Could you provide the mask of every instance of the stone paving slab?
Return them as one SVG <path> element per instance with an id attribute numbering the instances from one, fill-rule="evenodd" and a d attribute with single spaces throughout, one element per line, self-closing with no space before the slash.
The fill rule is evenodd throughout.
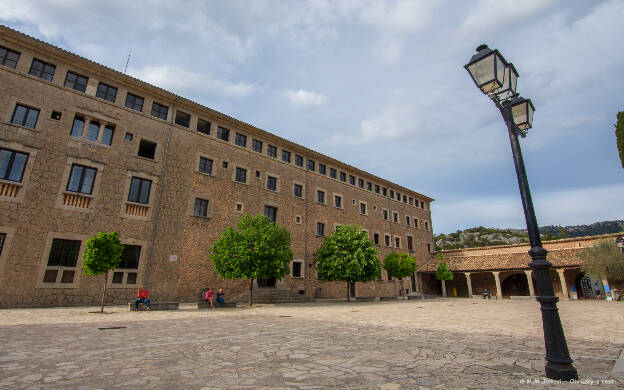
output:
<path id="1" fill-rule="evenodd" d="M 0 311 L 0 388 L 13 389 L 423 389 L 467 389 L 624 388 L 624 374 L 614 371 L 624 340 L 624 304 L 595 302 L 561 302 L 560 311 L 570 350 L 583 383 L 549 383 L 544 376 L 544 345 L 538 304 L 530 301 L 474 301 L 470 299 L 442 299 L 434 301 L 338 302 L 242 307 L 225 311 L 198 311 L 185 304 L 176 312 L 127 312 L 125 307 L 106 307 L 107 314 L 93 314 L 96 308 L 15 309 Z"/>

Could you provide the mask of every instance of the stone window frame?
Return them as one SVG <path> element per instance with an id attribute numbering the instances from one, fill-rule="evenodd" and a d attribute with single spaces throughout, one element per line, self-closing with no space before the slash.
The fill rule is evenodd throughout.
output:
<path id="1" fill-rule="evenodd" d="M 315 225 L 315 227 L 314 234 L 316 238 L 323 237 L 325 237 L 327 234 L 327 228 L 326 230 L 327 223 L 324 221 L 317 221 Z M 319 234 L 319 225 L 322 225 L 323 232 L 322 233 L 324 234 Z"/>
<path id="2" fill-rule="evenodd" d="M 71 121 L 70 131 L 68 137 L 70 141 L 77 141 L 100 147 L 107 149 L 111 148 L 116 134 L 120 128 L 117 124 L 110 121 L 81 112 L 75 112 L 74 116 Z M 80 117 L 84 122 L 82 133 L 79 137 L 73 136 L 71 135 L 76 117 Z M 89 140 L 87 136 L 89 125 L 94 122 L 99 124 L 99 129 L 97 139 L 94 141 Z M 113 134 L 111 138 L 111 146 L 103 143 L 104 128 L 112 126 Z M 137 156 L 138 154 L 138 145 L 137 147 Z"/>
<path id="3" fill-rule="evenodd" d="M 246 185 L 250 185 L 250 174 L 252 171 L 249 167 L 237 164 L 233 164 L 231 178 L 232 182 L 239 184 Z M 246 182 L 237 181 L 236 178 L 236 173 L 238 168 L 246 170 L 245 181 Z"/>
<path id="4" fill-rule="evenodd" d="M 21 56 L 21 52 L 19 52 L 10 48 L 0 45 L 0 49 L 4 49 L 6 52 L 4 57 L 0 57 L 0 65 L 13 69 L 16 69 L 18 63 Z M 14 61 L 13 60 L 8 58 L 9 54 L 17 55 L 17 59 Z M 15 62 L 15 66 L 12 66 L 6 63 L 9 62 Z"/>
<path id="5" fill-rule="evenodd" d="M 76 233 L 70 233 L 48 232 L 46 236 L 43 253 L 40 262 L 40 270 L 38 273 L 38 278 L 36 288 L 53 289 L 74 289 L 79 288 L 80 282 L 82 275 L 82 259 L 86 246 L 86 242 L 90 236 Z M 51 266 L 47 265 L 52 245 L 53 239 L 73 240 L 81 242 L 80 247 L 75 267 Z M 44 283 L 43 281 L 45 273 L 47 269 L 55 269 L 62 271 L 69 269 L 74 270 L 75 274 L 72 283 L 62 283 L 58 282 L 52 283 Z M 60 280 L 61 276 L 56 278 Z"/>
<path id="6" fill-rule="evenodd" d="M 282 148 L 281 159 L 282 161 L 286 163 L 291 163 L 292 158 L 292 154 L 290 151 L 283 149 Z"/>
<path id="7" fill-rule="evenodd" d="M 358 208 L 359 214 L 365 216 L 369 216 L 369 213 L 368 202 L 364 201 L 359 201 Z M 362 213 L 362 206 L 363 204 L 364 208 L 365 213 Z"/>
<path id="8" fill-rule="evenodd" d="M 234 144 L 239 147 L 246 149 L 247 147 L 247 143 L 248 137 L 247 135 L 240 132 L 235 132 L 234 139 Z"/>
<path id="9" fill-rule="evenodd" d="M 211 137 L 211 129 L 212 123 L 209 121 L 198 116 L 195 128 L 196 129 L 196 133 L 201 135 L 203 136 L 207 136 Z"/>
<path id="10" fill-rule="evenodd" d="M 123 269 L 117 268 L 111 271 L 107 280 L 107 288 L 122 289 L 127 288 L 135 290 L 139 286 L 144 285 L 143 279 L 145 272 L 146 263 L 147 259 L 146 259 L 148 251 L 148 243 L 149 242 L 132 238 L 120 239 L 122 245 L 134 245 L 141 246 L 141 252 L 139 258 L 139 264 L 136 270 L 137 276 L 135 284 L 128 284 L 127 281 L 128 273 L 135 272 L 131 269 Z M 113 277 L 115 272 L 123 272 L 122 284 L 112 283 Z"/>
<path id="11" fill-rule="evenodd" d="M 138 112 L 143 112 L 145 104 L 145 97 L 141 96 L 140 96 L 129 91 L 126 91 L 126 98 L 124 102 L 124 107 L 125 107 Z M 138 109 L 139 104 L 136 102 L 140 99 L 141 100 L 140 109 Z"/>
<path id="12" fill-rule="evenodd" d="M 298 199 L 306 199 L 306 190 L 305 183 L 295 180 L 293 180 L 293 197 L 297 198 Z M 295 196 L 294 186 L 296 185 L 300 185 L 302 188 L 302 196 L 300 197 Z"/>
<path id="13" fill-rule="evenodd" d="M 32 104 L 22 103 L 16 100 L 12 101 L 13 105 L 7 105 L 7 113 L 6 118 L 11 118 L 6 122 L 14 126 L 21 128 L 26 129 L 33 131 L 40 131 L 36 127 L 39 122 L 41 115 L 41 109 L 36 107 Z M 18 106 L 21 106 L 27 109 L 37 111 L 37 118 L 34 123 L 32 127 L 25 125 L 28 123 L 18 123 L 14 122 L 16 113 Z M 29 116 L 27 114 L 26 118 Z"/>
<path id="14" fill-rule="evenodd" d="M 340 193 L 334 193 L 333 196 L 333 207 L 339 209 L 344 210 L 344 203 L 345 197 Z M 336 206 L 336 197 L 338 197 L 341 199 L 341 203 L 340 207 Z"/>
<path id="15" fill-rule="evenodd" d="M 55 203 L 55 207 L 63 210 L 93 213 L 95 210 L 94 204 L 100 197 L 99 195 L 103 173 L 105 168 L 104 164 L 85 158 L 81 158 L 69 156 L 66 161 L 64 173 L 60 185 L 60 189 Z M 91 194 L 79 193 L 67 190 L 68 181 L 71 173 L 71 169 L 74 164 L 96 169 L 96 175 Z M 89 208 L 76 207 L 69 205 L 64 205 L 64 198 L 67 193 L 72 195 L 91 199 L 90 206 Z"/>
<path id="16" fill-rule="evenodd" d="M 201 153 L 197 153 L 195 161 L 195 172 L 203 175 L 210 176 L 215 176 L 216 165 L 217 159 L 216 159 L 209 155 L 199 152 Z M 204 172 L 199 169 L 201 158 L 207 159 L 212 161 L 212 166 L 211 173 Z"/>
<path id="17" fill-rule="evenodd" d="M 160 155 L 162 152 L 162 146 L 156 141 L 152 139 L 141 136 L 139 136 L 134 157 L 145 161 L 159 162 L 160 160 Z M 155 144 L 154 157 L 153 159 L 148 157 L 141 156 L 140 157 L 139 152 L 142 140 L 143 141 L 149 142 Z"/>
<path id="18" fill-rule="evenodd" d="M 124 190 L 120 207 L 120 216 L 123 218 L 141 220 L 151 220 L 153 213 L 155 200 L 157 191 L 160 184 L 157 176 L 142 171 L 132 170 L 128 170 L 126 174 Z M 128 198 L 132 177 L 135 177 L 146 180 L 151 180 L 152 184 L 151 184 L 149 200 L 147 204 L 137 203 L 131 202 L 127 200 Z M 137 205 L 147 207 L 148 211 L 146 217 L 126 214 L 126 205 Z"/>
<path id="19" fill-rule="evenodd" d="M 214 202 L 213 197 L 209 193 L 205 192 L 195 191 L 191 191 L 187 200 L 187 215 L 192 218 L 196 218 L 201 220 L 206 219 L 210 219 L 213 217 L 214 209 L 213 210 Z M 207 216 L 196 215 L 194 211 L 195 211 L 195 200 L 197 199 L 208 200 L 207 212 Z"/>
<path id="20" fill-rule="evenodd" d="M 103 81 L 98 81 L 98 86 L 97 86 L 95 95 L 97 98 L 105 100 L 112 103 L 116 103 L 117 96 L 119 91 L 118 88 L 106 83 L 102 82 Z M 114 95 L 113 100 L 109 99 L 109 97 L 111 97 L 110 91 L 111 91 L 114 90 Z M 105 95 L 103 96 L 100 95 Z"/>
<path id="21" fill-rule="evenodd" d="M 405 215 L 406 225 L 407 227 L 411 227 L 411 221 L 412 217 L 408 215 Z"/>
<path id="22" fill-rule="evenodd" d="M 0 196 L 0 202 L 4 202 L 23 203 L 26 191 L 30 183 L 30 178 L 33 168 L 35 159 L 38 151 L 36 149 L 28 147 L 16 142 L 8 142 L 0 139 L 0 147 L 23 153 L 27 153 L 29 156 L 23 173 L 21 183 L 0 179 L 0 186 L 4 185 L 11 185 L 20 187 L 17 197 L 4 196 Z"/>
<path id="23" fill-rule="evenodd" d="M 380 233 L 378 232 L 373 232 L 373 244 L 377 246 L 380 246 Z M 375 242 L 375 237 L 376 239 L 377 242 Z"/>
<path id="24" fill-rule="evenodd" d="M 384 234 L 384 246 L 390 248 L 392 248 L 392 236 L 389 234 Z"/>
<path id="25" fill-rule="evenodd" d="M 392 221 L 397 224 L 400 224 L 400 217 L 398 212 L 397 211 L 393 211 L 392 214 Z"/>
<path id="26" fill-rule="evenodd" d="M 0 226 L 0 233 L 5 234 L 4 242 L 1 249 L 0 256 L 0 274 L 4 274 L 4 269 L 9 260 L 9 251 L 11 247 L 16 228 L 17 227 L 5 226 Z"/>
<path id="27" fill-rule="evenodd" d="M 395 248 L 400 249 L 402 249 L 402 237 L 400 236 L 395 235 L 393 238 L 394 238 L 393 243 Z M 398 240 L 398 246 L 397 243 L 397 238 Z"/>
<path id="28" fill-rule="evenodd" d="M 39 59 L 35 57 L 32 60 L 31 65 L 29 69 L 28 74 L 47 81 L 53 82 L 56 74 L 56 65 Z M 52 68 L 50 78 L 50 80 L 43 75 L 49 72 L 46 72 L 46 67 Z M 39 72 L 34 68 L 36 62 L 41 63 L 41 68 Z"/>
<path id="29" fill-rule="evenodd" d="M 389 221 L 390 217 L 390 213 L 389 209 L 385 208 L 382 208 L 382 220 L 387 221 Z M 385 214 L 384 212 L 385 210 Z"/>
<path id="30" fill-rule="evenodd" d="M 68 69 L 66 72 L 66 77 L 63 83 L 63 86 L 79 92 L 85 93 L 89 79 L 89 77 L 78 73 Z M 84 80 L 84 89 L 79 89 L 82 83 L 78 83 Z M 69 80 L 70 75 L 76 79 L 73 81 Z"/>
<path id="31" fill-rule="evenodd" d="M 302 224 L 302 217 L 300 215 L 296 215 L 295 218 L 295 224 L 298 225 Z"/>
<path id="32" fill-rule="evenodd" d="M 273 173 L 269 172 L 265 172 L 265 176 L 264 185 L 265 183 L 264 190 L 276 193 L 280 193 L 281 188 L 281 184 L 280 175 L 278 174 Z M 268 187 L 269 177 L 276 179 L 275 186 L 276 186 L 275 190 L 269 189 Z"/>
<path id="33" fill-rule="evenodd" d="M 413 220 L 413 222 L 414 228 L 418 229 L 419 227 L 419 222 L 418 218 L 414 217 Z"/>
<path id="34" fill-rule="evenodd" d="M 241 202 L 236 202 L 235 205 L 235 212 L 239 213 L 243 213 L 244 211 L 244 204 Z M 239 209 L 240 207 L 240 211 Z"/>
<path id="35" fill-rule="evenodd" d="M 169 106 L 158 102 L 154 100 L 152 102 L 152 107 L 150 112 L 151 116 L 151 117 L 166 121 L 168 120 L 170 107 Z"/>
<path id="36" fill-rule="evenodd" d="M 330 178 L 335 179 L 337 179 L 338 175 L 337 173 L 337 169 L 332 167 L 330 167 L 329 170 L 329 174 Z"/>
<path id="37" fill-rule="evenodd" d="M 413 236 L 411 235 L 406 235 L 406 249 L 411 252 L 414 251 L 414 247 L 415 241 Z M 410 240 L 411 238 L 411 249 L 409 246 Z"/>
<path id="38" fill-rule="evenodd" d="M 424 230 L 426 231 L 430 231 L 431 224 L 430 223 L 428 220 L 423 220 L 424 224 Z"/>
<path id="39" fill-rule="evenodd" d="M 284 211 L 277 202 L 269 201 L 264 201 L 262 204 L 262 215 L 266 215 L 265 212 L 265 207 L 272 207 L 276 209 L 276 216 L 275 223 L 279 225 L 282 225 Z"/>
<path id="40" fill-rule="evenodd" d="M 326 189 L 318 187 L 316 187 L 315 190 L 315 196 L 314 198 L 315 204 L 327 206 L 327 205 L 328 195 L 327 197 L 328 192 Z M 318 196 L 319 192 L 323 192 L 323 202 L 319 202 Z"/>
<path id="41" fill-rule="evenodd" d="M 290 277 L 296 279 L 304 279 L 305 270 L 304 267 L 305 263 L 304 260 L 300 259 L 293 259 L 291 263 L 290 270 Z M 297 263 L 301 264 L 300 269 L 300 276 L 294 276 L 294 268 L 291 264 Z"/>
<path id="42" fill-rule="evenodd" d="M 267 145 L 267 156 L 271 158 L 277 159 L 278 157 L 278 147 L 274 145 L 268 144 Z"/>

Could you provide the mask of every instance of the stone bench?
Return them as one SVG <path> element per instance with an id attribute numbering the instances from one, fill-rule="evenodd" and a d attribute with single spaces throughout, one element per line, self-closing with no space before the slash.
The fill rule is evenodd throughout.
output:
<path id="1" fill-rule="evenodd" d="M 374 301 L 378 298 L 374 297 L 356 297 L 356 302 L 363 302 Z"/>
<path id="2" fill-rule="evenodd" d="M 530 296 L 510 296 L 510 300 L 534 300 L 535 298 L 536 297 Z"/>
<path id="3" fill-rule="evenodd" d="M 237 306 L 237 302 L 235 301 L 225 301 L 221 306 L 216 302 L 214 302 L 214 308 L 236 308 Z M 210 307 L 210 302 L 200 302 L 196 303 L 196 309 L 209 309 Z"/>
<path id="4" fill-rule="evenodd" d="M 150 306 L 151 310 L 179 310 L 179 302 L 151 302 Z M 129 311 L 136 311 L 134 301 L 128 304 Z M 145 303 L 139 303 L 139 311 L 147 310 Z"/>
<path id="5" fill-rule="evenodd" d="M 379 298 L 381 300 L 379 301 L 384 301 L 397 300 L 397 297 L 395 296 L 383 296 Z"/>
<path id="6" fill-rule="evenodd" d="M 424 296 L 422 295 L 409 295 L 407 296 L 408 300 L 423 299 L 424 299 Z"/>

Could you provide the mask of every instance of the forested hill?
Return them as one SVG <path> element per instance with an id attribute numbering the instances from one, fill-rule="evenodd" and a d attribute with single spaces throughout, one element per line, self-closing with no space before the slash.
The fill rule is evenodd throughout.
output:
<path id="1" fill-rule="evenodd" d="M 528 235 L 526 230 L 520 229 L 505 229 L 478 227 L 455 232 L 456 233 L 434 235 L 436 250 L 446 250 L 486 246 L 507 245 L 528 242 Z M 616 233 L 624 230 L 624 220 L 618 220 L 614 221 L 608 221 L 598 222 L 588 225 L 566 226 L 544 226 L 539 228 L 543 241 L 558 239 Z"/>

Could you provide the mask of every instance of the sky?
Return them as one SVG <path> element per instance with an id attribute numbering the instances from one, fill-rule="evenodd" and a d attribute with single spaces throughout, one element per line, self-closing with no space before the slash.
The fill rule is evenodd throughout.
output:
<path id="1" fill-rule="evenodd" d="M 442 0 L 348 0 L 160 1 L 3 0 L 0 4 L 0 23 L 112 68 L 128 74 L 435 199 L 431 206 L 434 234 L 473 227 L 526 228 L 506 127 L 495 105 L 478 90 L 463 67 L 483 42 L 498 50 L 519 71 L 518 92 L 533 102 L 536 108 L 532 130 L 520 141 L 539 225 L 576 225 L 624 218 L 624 171 L 619 160 L 613 126 L 618 110 L 624 111 L 624 51 L 620 40 L 624 35 L 624 0 L 484 0 L 466 1 Z"/>

